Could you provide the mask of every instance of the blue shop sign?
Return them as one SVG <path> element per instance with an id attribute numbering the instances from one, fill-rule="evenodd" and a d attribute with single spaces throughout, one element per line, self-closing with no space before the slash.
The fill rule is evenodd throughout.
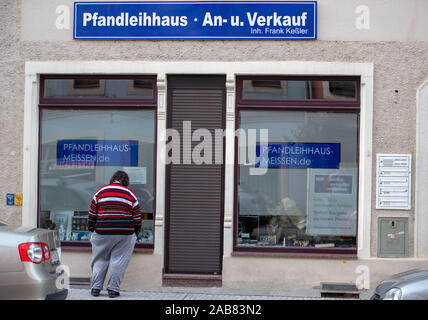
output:
<path id="1" fill-rule="evenodd" d="M 138 166 L 138 141 L 130 140 L 59 140 L 57 143 L 57 165 L 60 166 Z"/>
<path id="2" fill-rule="evenodd" d="M 311 1 L 205 1 L 181 1 L 175 2 L 159 1 L 157 2 L 76 2 L 74 6 L 74 39 L 251 39 L 255 40 L 264 39 L 272 39 L 317 40 L 317 1 Z"/>
<path id="3" fill-rule="evenodd" d="M 340 143 L 274 143 L 260 144 L 260 143 L 256 145 L 256 158 L 257 156 L 256 168 L 292 168 L 303 169 L 312 168 L 335 169 L 339 169 L 340 159 Z"/>

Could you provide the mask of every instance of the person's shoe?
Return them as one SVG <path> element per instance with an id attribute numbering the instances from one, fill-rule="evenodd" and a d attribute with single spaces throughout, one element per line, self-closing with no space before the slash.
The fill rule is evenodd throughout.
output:
<path id="1" fill-rule="evenodd" d="M 100 289 L 91 289 L 91 295 L 96 297 L 100 295 Z"/>
<path id="2" fill-rule="evenodd" d="M 115 298 L 120 296 L 120 293 L 116 291 L 110 290 L 108 290 L 108 294 L 110 298 Z"/>

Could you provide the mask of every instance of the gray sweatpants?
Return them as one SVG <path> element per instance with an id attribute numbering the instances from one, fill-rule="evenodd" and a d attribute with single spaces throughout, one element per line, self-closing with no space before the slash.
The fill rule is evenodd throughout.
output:
<path id="1" fill-rule="evenodd" d="M 91 268 L 92 272 L 91 289 L 102 289 L 104 283 L 108 268 L 110 265 L 110 274 L 107 286 L 107 290 L 111 290 L 119 292 L 121 283 L 123 279 L 125 272 L 131 258 L 136 239 L 135 234 L 129 235 L 101 235 L 94 232 L 91 237 L 92 251 L 92 261 Z"/>

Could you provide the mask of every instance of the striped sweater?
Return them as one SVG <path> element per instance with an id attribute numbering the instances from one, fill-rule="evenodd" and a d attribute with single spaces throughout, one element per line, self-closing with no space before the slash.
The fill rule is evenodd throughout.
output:
<path id="1" fill-rule="evenodd" d="M 88 229 L 94 228 L 98 234 L 107 234 L 114 235 L 121 234 L 130 235 L 141 228 L 141 213 L 139 203 L 134 193 L 129 189 L 119 184 L 116 183 L 103 186 L 95 193 L 90 205 L 88 217 Z"/>

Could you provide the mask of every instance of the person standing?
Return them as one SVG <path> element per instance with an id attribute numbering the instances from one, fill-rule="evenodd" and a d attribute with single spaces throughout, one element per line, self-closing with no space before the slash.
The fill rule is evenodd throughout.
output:
<path id="1" fill-rule="evenodd" d="M 90 205 L 88 217 L 88 230 L 92 232 L 91 240 L 92 250 L 92 259 L 91 268 L 92 272 L 91 287 L 91 294 L 98 297 L 103 286 L 108 269 L 110 265 L 110 275 L 107 286 L 108 295 L 112 298 L 120 296 L 120 286 L 131 257 L 136 240 L 141 228 L 141 215 L 140 206 L 136 196 L 128 187 L 129 183 L 129 177 L 127 173 L 123 171 L 117 171 L 110 180 L 110 183 L 100 188 L 95 194 Z"/>

